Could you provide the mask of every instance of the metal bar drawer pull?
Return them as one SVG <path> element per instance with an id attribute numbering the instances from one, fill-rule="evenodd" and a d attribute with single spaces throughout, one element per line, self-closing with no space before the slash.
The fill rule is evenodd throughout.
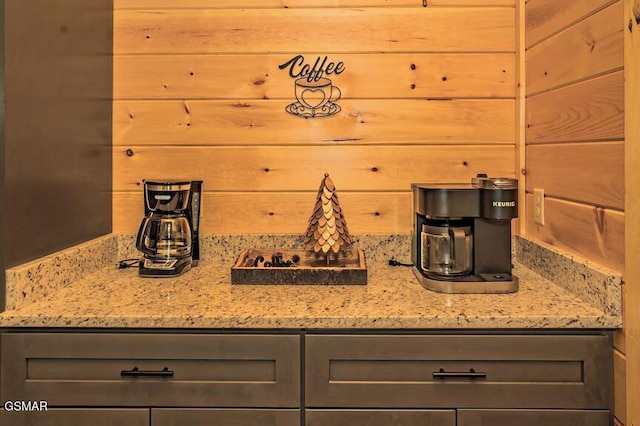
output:
<path id="1" fill-rule="evenodd" d="M 437 372 L 433 372 L 433 378 L 436 379 L 457 378 L 468 379 L 486 379 L 487 374 L 484 372 L 477 372 L 472 368 L 468 371 L 457 372 L 453 371 L 449 372 L 445 371 L 442 367 Z"/>
<path id="2" fill-rule="evenodd" d="M 141 370 L 137 367 L 135 367 L 131 370 L 121 370 L 121 377 L 174 377 L 174 371 L 167 368 L 169 367 L 165 367 L 161 370 Z"/>

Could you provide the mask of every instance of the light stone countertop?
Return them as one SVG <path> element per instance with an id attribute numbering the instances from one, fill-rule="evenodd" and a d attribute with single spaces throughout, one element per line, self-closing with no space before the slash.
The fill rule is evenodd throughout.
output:
<path id="1" fill-rule="evenodd" d="M 371 329 L 613 329 L 621 327 L 622 319 L 617 315 L 608 315 L 520 264 L 516 264 L 514 272 L 520 279 L 520 290 L 513 294 L 485 295 L 451 295 L 436 293 L 423 288 L 408 267 L 391 267 L 380 261 L 368 262 L 368 284 L 364 286 L 258 285 L 230 285 L 230 264 L 209 259 L 179 278 L 150 279 L 138 277 L 136 268 L 124 269 L 108 266 L 72 282 L 40 299 L 0 314 L 0 327 L 161 328 L 230 328 L 327 329 L 340 328 Z"/>

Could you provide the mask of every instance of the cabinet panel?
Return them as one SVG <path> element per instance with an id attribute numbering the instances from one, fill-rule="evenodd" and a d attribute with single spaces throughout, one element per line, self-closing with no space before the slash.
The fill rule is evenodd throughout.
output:
<path id="1" fill-rule="evenodd" d="M 149 409 L 50 409 L 46 411 L 28 412 L 0 411 L 0 425 L 5 426 L 73 426 L 77 425 L 96 426 L 149 426 Z"/>
<path id="2" fill-rule="evenodd" d="M 405 335 L 338 336 L 334 335 L 308 335 L 306 343 L 306 401 L 308 407 L 439 408 L 529 408 L 610 409 L 612 387 L 612 349 L 609 335 L 437 335 L 427 336 Z"/>
<path id="3" fill-rule="evenodd" d="M 9 333 L 2 336 L 2 394 L 4 399 L 45 400 L 52 406 L 123 406 L 127 407 L 158 406 L 242 407 L 300 407 L 300 347 L 298 335 L 251 335 L 121 334 Z"/>
<path id="4" fill-rule="evenodd" d="M 306 410 L 306 426 L 456 426 L 456 415 L 455 410 Z"/>
<path id="5" fill-rule="evenodd" d="M 252 410 L 204 409 L 152 409 L 151 422 L 151 426 L 209 426 L 213 425 L 234 426 L 299 426 L 301 417 L 300 410 L 262 410 L 258 409 Z"/>
<path id="6" fill-rule="evenodd" d="M 458 410 L 458 421 L 457 426 L 511 426 L 515 425 L 522 426 L 565 426 L 569 425 L 576 426 L 607 426 L 611 424 L 610 411 L 551 410 L 547 411 L 543 410 Z"/>

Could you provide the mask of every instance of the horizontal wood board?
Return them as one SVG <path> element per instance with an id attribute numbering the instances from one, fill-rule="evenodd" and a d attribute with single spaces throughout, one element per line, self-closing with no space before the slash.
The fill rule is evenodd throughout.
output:
<path id="1" fill-rule="evenodd" d="M 623 47 L 623 30 L 620 20 L 622 13 L 622 2 L 618 1 L 596 14 L 589 17 L 566 30 L 527 50 L 526 55 L 527 67 L 526 80 L 526 90 L 528 95 L 534 94 L 601 74 L 622 69 L 624 60 Z"/>
<path id="2" fill-rule="evenodd" d="M 528 192 L 533 192 L 533 188 L 544 188 L 546 196 L 576 200 L 588 204 L 610 207 L 620 210 L 624 210 L 624 141 L 618 142 L 584 143 L 532 145 L 528 147 L 526 162 L 527 176 L 526 187 Z"/>
<path id="3" fill-rule="evenodd" d="M 347 68 L 340 76 L 332 77 L 342 92 L 342 98 L 400 98 L 404 99 L 427 98 L 511 98 L 515 97 L 514 55 L 510 53 L 474 54 L 431 54 L 417 53 L 397 54 L 345 53 L 329 56 L 329 61 L 342 61 Z M 278 66 L 292 59 L 292 54 L 251 54 L 245 55 L 222 54 L 214 55 L 117 55 L 114 59 L 114 99 L 288 99 L 292 97 L 294 85 L 286 70 L 280 70 Z M 302 56 L 314 61 L 319 54 L 300 52 Z"/>
<path id="4" fill-rule="evenodd" d="M 267 233 L 272 234 L 305 232 L 317 198 L 317 191 L 301 192 L 207 192 L 203 194 L 201 218 L 201 230 L 203 234 L 248 234 Z M 411 229 L 411 195 L 409 191 L 401 192 L 338 192 L 341 208 L 351 234 L 384 234 L 397 233 L 408 234 Z M 136 233 L 143 215 L 143 198 L 141 192 L 114 192 L 113 200 L 114 206 L 113 233 Z"/>
<path id="5" fill-rule="evenodd" d="M 622 273 L 624 269 L 624 230 L 625 214 L 620 211 L 605 209 L 585 204 L 556 199 L 549 197 L 545 197 L 545 225 L 539 225 L 533 222 L 533 194 L 526 194 L 526 234 L 532 237 L 610 268 Z"/>
<path id="6" fill-rule="evenodd" d="M 116 10 L 114 18 L 114 54 L 153 54 L 240 53 L 297 52 L 304 51 L 327 52 L 404 52 L 428 51 L 437 52 L 492 51 L 515 52 L 515 32 L 514 9 L 506 7 L 444 8 L 401 7 L 385 8 L 249 9 L 210 9 Z"/>
<path id="7" fill-rule="evenodd" d="M 573 25 L 583 19 L 616 2 L 617 0 L 531 0 L 526 2 L 526 47 L 529 48 L 551 36 Z"/>
<path id="8" fill-rule="evenodd" d="M 306 146 L 180 147 L 135 146 L 130 148 L 133 153 L 130 157 L 125 149 L 115 148 L 113 153 L 114 191 L 141 191 L 141 180 L 166 178 L 168 169 L 173 179 L 204 180 L 204 191 L 316 191 L 325 173 L 329 173 L 339 191 L 409 191 L 412 182 L 442 182 L 469 181 L 480 172 L 513 178 L 513 170 L 510 166 L 514 162 L 515 150 L 514 146 L 382 146 L 378 147 L 331 145 L 321 147 Z M 189 164 L 184 168 L 176 168 L 174 164 Z"/>
<path id="9" fill-rule="evenodd" d="M 429 0 L 425 6 L 423 0 L 114 0 L 114 9 L 161 9 L 184 8 L 302 8 L 329 7 L 389 7 L 416 6 L 426 7 L 473 6 L 514 6 L 516 0 Z"/>
<path id="10" fill-rule="evenodd" d="M 342 111 L 334 116 L 312 120 L 306 120 L 286 113 L 287 101 L 260 100 L 246 101 L 114 101 L 114 145 L 121 146 L 135 144 L 190 145 L 291 144 L 326 144 L 330 142 L 343 142 L 351 144 L 419 144 L 425 143 L 480 144 L 493 143 L 514 144 L 515 132 L 515 100 L 455 100 L 449 101 L 400 99 L 396 100 L 340 100 Z"/>
<path id="11" fill-rule="evenodd" d="M 622 70 L 614 73 L 575 84 L 528 98 L 526 102 L 526 113 L 527 119 L 526 132 L 527 144 L 537 143 L 610 140 L 624 140 L 624 76 Z"/>

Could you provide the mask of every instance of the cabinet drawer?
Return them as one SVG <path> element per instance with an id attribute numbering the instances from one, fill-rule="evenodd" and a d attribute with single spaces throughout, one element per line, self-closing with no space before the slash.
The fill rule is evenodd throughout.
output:
<path id="1" fill-rule="evenodd" d="M 483 426 L 487 425 L 496 426 L 511 426 L 515 425 L 522 426 L 565 426 L 569 425 L 578 426 L 609 426 L 611 420 L 609 411 L 563 410 L 458 410 L 458 426 Z"/>
<path id="2" fill-rule="evenodd" d="M 149 409 L 54 409 L 56 408 L 45 411 L 35 412 L 16 412 L 0 411 L 0 425 L 13 426 L 73 426 L 77 425 L 90 426 L 149 426 Z"/>
<path id="3" fill-rule="evenodd" d="M 49 333 L 37 334 L 9 333 L 2 335 L 2 381 L 1 390 L 4 400 L 46 400 L 50 406 L 164 406 L 237 407 L 300 407 L 300 352 L 299 335 L 224 335 L 146 334 L 66 334 Z"/>
<path id="4" fill-rule="evenodd" d="M 306 410 L 306 426 L 423 426 L 456 426 L 456 414 L 455 410 Z"/>
<path id="5" fill-rule="evenodd" d="M 306 401 L 308 407 L 443 408 L 539 408 L 610 409 L 612 388 L 612 351 L 610 338 L 606 335 L 406 335 L 397 336 L 381 335 L 370 336 L 308 335 L 306 341 Z"/>
<path id="6" fill-rule="evenodd" d="M 151 426 L 205 426 L 218 425 L 241 426 L 300 426 L 300 410 L 266 410 L 260 409 L 250 410 L 234 409 L 236 410 L 222 409 L 152 409 L 152 419 Z"/>

